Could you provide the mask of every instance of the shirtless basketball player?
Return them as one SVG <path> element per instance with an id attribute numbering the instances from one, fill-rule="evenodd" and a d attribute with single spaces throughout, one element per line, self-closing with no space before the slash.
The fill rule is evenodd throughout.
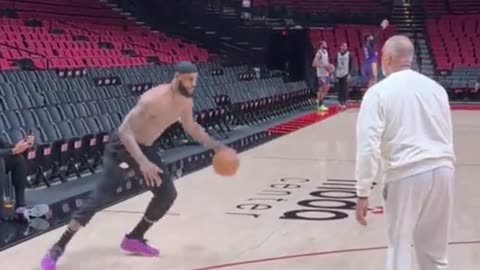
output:
<path id="1" fill-rule="evenodd" d="M 165 215 L 176 199 L 177 193 L 172 180 L 166 168 L 157 152 L 159 148 L 154 143 L 164 130 L 180 119 L 183 127 L 187 133 L 204 146 L 218 151 L 226 146 L 212 139 L 194 120 L 192 116 L 193 103 L 192 98 L 198 75 L 196 66 L 188 62 L 181 62 L 175 66 L 175 75 L 171 83 L 158 86 L 143 94 L 136 105 L 126 116 L 118 130 L 111 136 L 111 140 L 105 148 L 103 177 L 99 181 L 96 189 L 89 197 L 83 206 L 73 213 L 72 219 L 63 235 L 49 250 L 41 262 L 42 270 L 55 270 L 57 261 L 63 253 L 67 244 L 79 229 L 86 226 L 100 206 L 114 197 L 118 186 L 122 185 L 126 174 L 132 170 L 138 175 L 143 177 L 149 189 L 154 195 L 146 209 L 144 216 L 134 229 L 126 235 L 121 244 L 123 250 L 143 256 L 156 256 L 160 253 L 156 248 L 149 246 L 144 239 L 144 235 L 151 226 Z"/>

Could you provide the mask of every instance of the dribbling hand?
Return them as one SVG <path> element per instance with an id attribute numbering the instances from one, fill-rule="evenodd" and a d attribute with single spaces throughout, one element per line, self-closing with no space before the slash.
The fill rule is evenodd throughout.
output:
<path id="1" fill-rule="evenodd" d="M 144 162 L 140 164 L 140 169 L 143 175 L 146 185 L 150 187 L 158 187 L 161 185 L 162 181 L 160 174 L 164 172 L 155 164 L 149 161 Z"/>
<path id="2" fill-rule="evenodd" d="M 223 144 L 220 144 L 220 143 L 212 149 L 215 151 L 213 152 L 218 153 L 220 151 L 227 149 L 229 149 L 229 147 Z"/>

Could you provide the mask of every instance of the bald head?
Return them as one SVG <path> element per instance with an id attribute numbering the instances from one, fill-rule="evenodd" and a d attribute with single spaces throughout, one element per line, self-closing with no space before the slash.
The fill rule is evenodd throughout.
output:
<path id="1" fill-rule="evenodd" d="M 414 52 L 414 47 L 412 43 L 408 37 L 401 35 L 396 35 L 389 38 L 384 44 L 383 53 L 388 54 L 396 60 L 409 60 L 410 63 L 413 60 Z"/>
<path id="2" fill-rule="evenodd" d="M 382 65 L 385 66 L 387 73 L 390 73 L 407 68 L 410 68 L 412 64 L 415 52 L 414 47 L 411 41 L 408 37 L 401 35 L 396 35 L 389 38 L 385 43 L 383 48 Z"/>

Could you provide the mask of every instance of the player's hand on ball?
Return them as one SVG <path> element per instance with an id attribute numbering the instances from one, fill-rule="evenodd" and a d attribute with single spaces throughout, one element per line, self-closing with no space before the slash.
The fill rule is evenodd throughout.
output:
<path id="1" fill-rule="evenodd" d="M 366 219 L 368 211 L 368 207 L 369 203 L 368 198 L 359 198 L 357 199 L 356 210 L 356 219 L 358 223 L 364 226 L 368 225 Z"/>
<path id="2" fill-rule="evenodd" d="M 219 153 L 218 152 L 223 150 L 230 149 L 229 147 L 223 144 L 220 144 L 220 143 L 215 147 L 213 148 L 215 149 L 213 149 L 215 153 Z"/>
<path id="3" fill-rule="evenodd" d="M 328 69 L 330 73 L 333 73 L 335 69 L 335 66 L 333 64 L 329 64 Z"/>
<path id="4" fill-rule="evenodd" d="M 151 187 L 160 186 L 162 181 L 160 174 L 164 172 L 155 164 L 149 161 L 144 162 L 140 164 L 140 169 L 144 177 L 145 182 L 147 186 Z"/>

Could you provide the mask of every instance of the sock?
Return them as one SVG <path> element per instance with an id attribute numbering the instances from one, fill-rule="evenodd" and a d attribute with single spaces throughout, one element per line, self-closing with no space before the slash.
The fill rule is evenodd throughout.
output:
<path id="1" fill-rule="evenodd" d="M 59 240 L 56 244 L 56 246 L 61 247 L 59 248 L 65 249 L 66 246 L 71 239 L 72 239 L 73 235 L 75 235 L 76 231 L 73 230 L 69 227 L 67 227 L 67 229 L 63 234 Z"/>
<path id="2" fill-rule="evenodd" d="M 131 233 L 127 235 L 127 238 L 132 239 L 143 239 L 144 237 L 145 232 L 153 225 L 153 222 L 149 221 L 144 216 L 142 219 L 132 231 Z"/>

